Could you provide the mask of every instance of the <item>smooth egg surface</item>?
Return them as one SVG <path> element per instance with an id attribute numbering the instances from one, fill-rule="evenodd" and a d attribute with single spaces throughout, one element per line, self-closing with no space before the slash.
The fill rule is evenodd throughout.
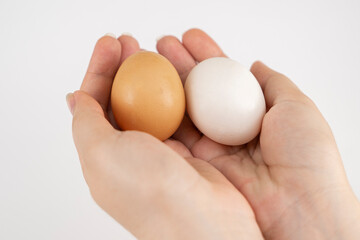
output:
<path id="1" fill-rule="evenodd" d="M 185 96 L 183 86 L 180 78 L 174 66 L 164 57 L 157 53 L 145 51 L 139 51 L 126 59 L 120 67 L 116 75 L 112 86 L 111 95 L 111 106 L 116 121 L 119 127 L 123 130 L 137 130 L 146 132 L 162 140 L 169 138 L 178 128 L 183 118 L 185 110 Z"/>
<path id="2" fill-rule="evenodd" d="M 202 61 L 192 69 L 187 78 L 185 85 L 185 90 L 187 102 L 187 111 L 191 119 L 198 129 L 205 135 L 216 142 L 227 145 L 239 145 L 247 143 L 255 137 L 260 131 L 261 125 L 266 109 L 265 100 L 260 86 L 256 79 L 251 72 L 239 63 L 228 58 L 216 57 Z"/>

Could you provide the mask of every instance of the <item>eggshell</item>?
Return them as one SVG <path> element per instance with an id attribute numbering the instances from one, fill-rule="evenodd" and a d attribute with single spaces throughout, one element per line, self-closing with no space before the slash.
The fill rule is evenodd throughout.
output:
<path id="1" fill-rule="evenodd" d="M 111 95 L 111 105 L 114 116 L 117 123 L 122 130 L 137 130 L 149 133 L 161 140 L 169 138 L 176 130 L 182 121 L 185 109 L 185 96 L 183 86 L 180 78 L 176 70 L 170 62 L 164 57 L 156 53 L 145 51 L 141 51 L 132 55 L 125 60 L 120 67 L 115 77 L 112 88 Z"/>
<path id="2" fill-rule="evenodd" d="M 203 61 L 192 69 L 187 78 L 185 85 L 185 91 L 187 102 L 187 110 L 191 119 L 198 129 L 211 139 L 219 143 L 227 145 L 239 145 L 247 143 L 255 137 L 260 131 L 262 120 L 266 110 L 265 100 L 260 86 L 251 72 L 239 63 L 231 59 L 220 57 L 215 57 Z"/>

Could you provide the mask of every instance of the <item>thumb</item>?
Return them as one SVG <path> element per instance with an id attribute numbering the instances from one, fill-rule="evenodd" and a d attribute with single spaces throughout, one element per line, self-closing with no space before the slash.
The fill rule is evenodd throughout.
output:
<path id="1" fill-rule="evenodd" d="M 68 94 L 66 98 L 69 108 L 73 116 L 72 128 L 74 141 L 79 155 L 80 159 L 82 159 L 85 153 L 106 144 L 109 137 L 114 135 L 114 129 L 104 116 L 104 112 L 100 105 L 96 100 L 86 93 L 80 90 L 73 93 Z"/>
<path id="2" fill-rule="evenodd" d="M 314 104 L 291 80 L 284 75 L 273 70 L 261 62 L 257 61 L 251 66 L 251 71 L 254 75 L 258 81 L 263 91 L 268 108 L 277 104 L 277 103 L 290 101 L 294 102 L 303 103 L 313 106 Z"/>

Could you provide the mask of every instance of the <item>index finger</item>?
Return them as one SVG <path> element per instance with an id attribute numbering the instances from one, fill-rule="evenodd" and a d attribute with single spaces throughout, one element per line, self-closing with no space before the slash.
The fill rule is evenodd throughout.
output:
<path id="1" fill-rule="evenodd" d="M 209 58 L 216 57 L 226 57 L 226 56 L 221 49 L 213 39 L 203 31 L 195 28 L 196 29 L 191 29 L 187 31 L 183 34 L 182 41 L 182 42 L 184 46 L 194 58 L 196 61 L 200 62 Z"/>
<path id="2" fill-rule="evenodd" d="M 94 49 L 89 65 L 80 89 L 81 90 L 87 93 L 97 101 L 101 106 L 106 113 L 111 88 L 113 80 L 118 69 L 120 65 L 121 53 L 121 45 L 119 41 L 112 36 L 107 36 L 102 37 L 98 40 Z"/>

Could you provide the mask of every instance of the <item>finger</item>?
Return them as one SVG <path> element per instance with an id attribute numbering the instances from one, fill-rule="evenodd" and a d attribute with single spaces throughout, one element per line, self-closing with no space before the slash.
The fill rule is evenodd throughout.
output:
<path id="1" fill-rule="evenodd" d="M 118 38 L 119 43 L 120 41 L 121 47 L 121 55 L 120 64 L 122 64 L 125 60 L 127 58 L 138 51 L 139 51 L 139 45 L 136 39 L 129 35 L 124 35 L 124 34 Z M 114 117 L 111 106 L 111 102 L 110 104 L 109 102 L 107 111 L 108 119 L 110 122 L 114 127 L 114 128 L 119 129 Z"/>
<path id="2" fill-rule="evenodd" d="M 193 58 L 190 54 L 176 37 L 172 36 L 166 36 L 160 39 L 159 39 L 156 46 L 159 53 L 167 58 L 174 66 L 179 74 L 180 77 L 184 85 L 187 76 L 191 70 L 196 64 L 195 60 Z"/>
<path id="3" fill-rule="evenodd" d="M 98 101 L 101 107 L 106 111 L 110 94 L 110 92 L 113 80 L 116 73 L 120 64 L 121 52 L 121 44 L 114 37 L 108 36 L 104 36 L 98 40 L 95 47 L 85 76 L 80 89 L 81 90 L 87 93 L 97 101 Z"/>
<path id="4" fill-rule="evenodd" d="M 261 62 L 257 61 L 251 66 L 251 71 L 254 75 L 258 81 L 264 93 L 265 98 L 268 109 L 269 108 L 282 101 L 297 101 L 301 102 L 312 103 L 312 102 L 307 96 L 302 93 L 294 83 L 285 76 L 271 69 Z"/>
<path id="5" fill-rule="evenodd" d="M 140 50 L 139 44 L 137 40 L 133 37 L 129 35 L 124 35 L 123 33 L 118 39 L 121 44 L 122 50 L 121 59 L 120 61 L 121 63 L 128 57 Z"/>
<path id="6" fill-rule="evenodd" d="M 180 76 L 183 83 L 184 84 L 187 76 L 191 70 L 196 64 L 195 60 L 192 57 L 177 38 L 172 36 L 166 36 L 158 40 L 157 44 L 157 48 L 158 52 L 168 59 L 174 66 L 178 72 Z M 187 116 L 185 116 L 178 130 L 174 133 L 173 138 L 182 142 L 190 150 L 193 144 L 201 138 L 201 134 L 194 126 L 190 120 Z"/>
<path id="7" fill-rule="evenodd" d="M 182 42 L 185 47 L 194 58 L 196 61 L 200 62 L 206 59 L 213 57 L 226 57 L 222 50 L 220 48 L 213 39 L 200 29 L 191 29 L 184 33 L 182 38 Z"/>
<path id="8" fill-rule="evenodd" d="M 104 112 L 98 102 L 88 94 L 85 92 L 80 90 L 75 92 L 71 97 L 69 105 L 73 105 L 73 122 L 72 126 L 74 142 L 78 152 L 81 159 L 97 147 L 107 144 L 109 139 L 113 136 L 115 132 L 113 128 L 104 116 Z"/>

